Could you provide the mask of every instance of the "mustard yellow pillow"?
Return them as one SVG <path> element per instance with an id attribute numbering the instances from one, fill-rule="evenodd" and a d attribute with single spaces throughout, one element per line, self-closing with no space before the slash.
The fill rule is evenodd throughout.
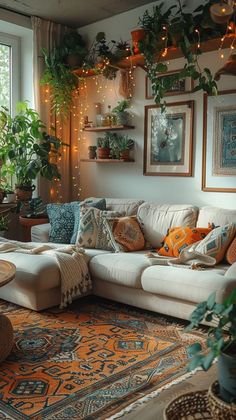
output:
<path id="1" fill-rule="evenodd" d="M 107 219 L 107 221 L 111 227 L 113 235 L 115 242 L 119 244 L 122 250 L 127 252 L 136 251 L 144 249 L 145 245 L 145 240 L 142 231 L 138 222 L 136 216 L 127 216 L 123 217 L 110 219 Z"/>
<path id="2" fill-rule="evenodd" d="M 174 227 L 169 229 L 167 235 L 164 239 L 164 243 L 162 248 L 156 250 L 160 255 L 178 257 L 182 250 L 188 246 L 196 242 L 200 241 L 208 235 L 212 228 L 191 228 L 186 226 L 184 227 Z"/>

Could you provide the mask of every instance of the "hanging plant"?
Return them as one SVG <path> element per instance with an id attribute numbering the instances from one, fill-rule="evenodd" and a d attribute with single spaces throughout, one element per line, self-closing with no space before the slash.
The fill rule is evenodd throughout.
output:
<path id="1" fill-rule="evenodd" d="M 199 39 L 199 31 L 203 34 L 205 39 L 217 35 L 222 34 L 222 29 L 213 29 L 216 25 L 211 21 L 209 10 L 212 1 L 208 1 L 205 6 L 201 6 L 191 13 L 184 13 L 181 0 L 177 0 L 177 4 L 173 5 L 163 12 L 164 3 L 161 3 L 153 8 L 153 14 L 146 11 L 143 16 L 139 19 L 139 23 L 145 31 L 145 39 L 139 42 L 139 47 L 144 56 L 147 73 L 152 85 L 155 101 L 164 111 L 165 107 L 164 95 L 175 85 L 176 81 L 184 79 L 191 76 L 195 82 L 195 86 L 194 91 L 201 90 L 213 95 L 217 95 L 217 85 L 211 72 L 208 68 L 201 69 L 198 62 L 198 57 L 201 53 Z M 159 76 L 168 70 L 167 64 L 163 62 L 167 53 L 167 47 L 179 45 L 186 62 L 181 72 L 166 76 Z M 193 43 L 197 43 L 197 48 L 192 48 Z"/>

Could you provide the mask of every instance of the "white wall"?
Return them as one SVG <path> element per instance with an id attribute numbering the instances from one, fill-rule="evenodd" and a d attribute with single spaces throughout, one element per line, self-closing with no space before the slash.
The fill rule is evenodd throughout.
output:
<path id="1" fill-rule="evenodd" d="M 125 197 L 141 198 L 150 201 L 176 203 L 192 203 L 200 206 L 207 205 L 219 206 L 225 208 L 236 208 L 236 193 L 225 193 L 205 192 L 201 191 L 202 151 L 203 116 L 203 93 L 199 92 L 194 94 L 168 97 L 166 101 L 171 102 L 193 99 L 195 104 L 193 167 L 193 177 L 181 177 L 143 176 L 144 115 L 144 105 L 153 104 L 153 100 L 145 100 L 145 71 L 138 67 L 135 71 L 135 81 L 136 85 L 134 95 L 132 100 L 135 130 L 127 132 L 134 138 L 136 143 L 135 154 L 135 163 L 111 164 L 81 163 L 80 171 L 83 197 L 92 195 L 96 196 Z M 125 40 L 130 38 L 130 30 L 137 25 L 138 17 L 143 14 L 147 7 L 142 7 L 79 29 L 80 34 L 86 34 L 87 38 L 92 40 L 98 31 L 105 31 L 108 39 L 121 39 Z M 108 104 L 114 106 L 120 98 L 118 94 L 118 81 L 110 82 L 103 80 L 103 91 L 106 95 L 105 102 L 105 110 Z M 199 61 L 201 66 L 207 66 L 214 72 L 222 66 L 223 60 L 220 60 L 218 51 L 202 54 Z M 88 95 L 90 107 L 88 113 L 90 119 L 94 119 L 94 102 L 101 102 L 102 96 L 96 94 L 94 82 L 91 78 L 88 82 Z M 80 148 L 82 157 L 87 157 L 87 147 L 91 144 L 96 144 L 96 133 L 86 133 L 86 139 L 82 143 Z M 224 76 L 219 85 L 220 89 L 236 88 L 236 78 L 232 76 Z M 183 67 L 182 59 L 170 61 L 170 70 Z M 225 50 L 225 59 L 230 54 L 229 50 Z M 194 2 L 194 8 L 198 3 Z"/>
<path id="2" fill-rule="evenodd" d="M 33 32 L 31 26 L 30 19 L 15 13 L 9 12 L 5 10 L 1 9 L 0 32 L 19 37 L 20 41 L 20 67 L 19 71 L 20 87 L 20 100 L 24 101 L 25 100 L 29 101 L 29 106 L 34 107 L 33 92 Z"/>

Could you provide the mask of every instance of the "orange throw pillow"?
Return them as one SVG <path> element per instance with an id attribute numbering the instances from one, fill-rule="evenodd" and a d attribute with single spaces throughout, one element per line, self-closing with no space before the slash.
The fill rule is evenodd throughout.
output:
<path id="1" fill-rule="evenodd" d="M 226 261 L 230 264 L 232 265 L 235 261 L 236 263 L 236 236 L 235 236 L 228 249 L 227 250 L 226 254 L 225 258 L 226 256 Z"/>
<path id="2" fill-rule="evenodd" d="M 178 227 L 170 228 L 167 235 L 164 239 L 163 247 L 156 250 L 160 255 L 178 257 L 182 250 L 188 246 L 205 238 L 212 229 L 210 228 L 191 228 L 187 226 L 185 227 Z"/>
<path id="3" fill-rule="evenodd" d="M 128 252 L 132 251 L 136 251 L 144 249 L 145 245 L 145 240 L 141 229 L 137 220 L 136 216 L 127 216 L 125 217 L 117 218 L 113 219 L 112 230 L 113 235 L 116 242 L 121 245 L 124 251 Z"/>

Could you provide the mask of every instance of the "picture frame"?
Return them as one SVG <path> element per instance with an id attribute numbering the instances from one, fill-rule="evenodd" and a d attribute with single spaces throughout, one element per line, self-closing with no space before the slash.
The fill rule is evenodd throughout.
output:
<path id="1" fill-rule="evenodd" d="M 183 95 L 184 94 L 191 93 L 193 90 L 194 84 L 193 86 L 193 81 L 192 77 L 187 77 L 176 82 L 172 90 L 166 92 L 165 96 Z M 145 99 L 152 99 L 154 98 L 154 94 L 152 90 L 152 87 L 150 79 L 146 75 L 145 82 Z M 174 70 L 163 73 L 161 73 L 159 77 L 167 77 L 180 72 L 183 69 L 176 69 L 178 70 Z"/>
<path id="2" fill-rule="evenodd" d="M 219 91 L 217 96 L 204 94 L 203 117 L 203 143 L 202 166 L 202 190 L 210 192 L 236 192 L 236 90 Z"/>
<path id="3" fill-rule="evenodd" d="M 145 106 L 144 141 L 144 165 L 143 174 L 146 176 L 175 176 L 188 177 L 192 176 L 193 132 L 194 110 L 194 100 L 175 102 L 166 104 L 166 109 L 163 114 L 159 105 L 149 105 Z"/>

